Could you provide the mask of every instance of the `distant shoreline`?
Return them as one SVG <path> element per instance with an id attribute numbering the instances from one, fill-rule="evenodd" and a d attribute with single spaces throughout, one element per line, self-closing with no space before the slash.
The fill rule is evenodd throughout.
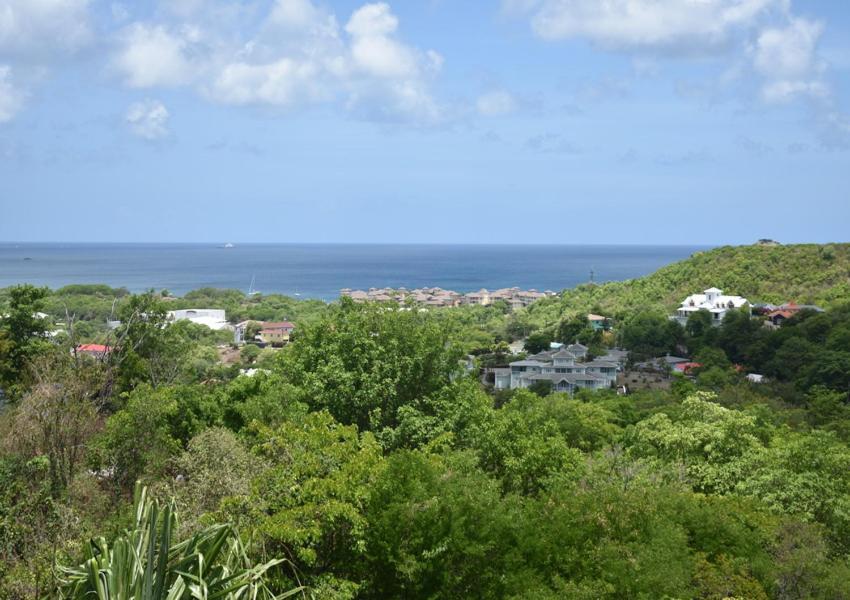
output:
<path id="1" fill-rule="evenodd" d="M 133 292 L 165 289 L 177 296 L 202 288 L 234 289 L 331 301 L 338 298 L 342 289 L 438 287 L 463 293 L 514 287 L 526 290 L 563 290 L 591 281 L 617 281 L 639 277 L 708 248 L 703 246 L 574 245 L 262 244 L 240 245 L 235 242 L 233 249 L 210 244 L 68 243 L 0 244 L 0 288 L 25 282 L 54 289 L 73 284 L 101 283 Z"/>

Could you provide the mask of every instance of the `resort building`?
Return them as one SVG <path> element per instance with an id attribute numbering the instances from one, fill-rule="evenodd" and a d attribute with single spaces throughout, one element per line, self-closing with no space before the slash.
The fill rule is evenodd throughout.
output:
<path id="1" fill-rule="evenodd" d="M 489 296 L 489 304 L 499 300 L 503 300 L 509 304 L 512 310 L 515 310 L 526 307 L 536 301 L 549 295 L 555 295 L 551 292 L 539 292 L 535 289 L 527 290 L 522 290 L 516 286 L 512 288 L 503 288 L 490 293 L 485 289 L 477 293 L 480 294 L 484 293 Z"/>
<path id="2" fill-rule="evenodd" d="M 460 305 L 490 305 L 497 301 L 504 301 L 514 310 L 525 307 L 542 298 L 555 295 L 552 291 L 540 292 L 534 289 L 528 290 L 522 290 L 517 287 L 500 289 L 492 292 L 485 289 L 464 294 L 436 287 L 409 290 L 402 288 L 395 289 L 387 288 L 371 288 L 367 291 L 345 288 L 340 291 L 341 296 L 348 297 L 357 302 L 395 302 L 402 304 L 409 302 L 428 308 L 452 307 Z"/>
<path id="3" fill-rule="evenodd" d="M 739 296 L 724 295 L 723 290 L 713 287 L 705 290 L 702 294 L 694 294 L 686 298 L 681 304 L 675 315 L 670 317 L 685 326 L 691 314 L 704 310 L 711 314 L 712 324 L 716 326 L 720 325 L 727 312 L 731 310 L 750 310 L 750 304 L 748 300 Z"/>

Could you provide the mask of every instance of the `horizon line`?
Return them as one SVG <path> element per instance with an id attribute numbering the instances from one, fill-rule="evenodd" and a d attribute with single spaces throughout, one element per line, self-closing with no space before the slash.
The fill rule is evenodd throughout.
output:
<path id="1" fill-rule="evenodd" d="M 160 245 L 211 246 L 224 249 L 235 249 L 241 246 L 264 246 L 268 245 L 289 246 L 307 245 L 340 246 L 595 246 L 674 247 L 696 247 L 715 248 L 725 246 L 742 246 L 757 245 L 759 240 L 751 242 L 695 242 L 691 243 L 673 242 L 660 242 L 656 243 L 638 242 L 512 242 L 485 241 L 479 242 L 437 241 L 263 241 L 242 242 L 238 241 L 121 241 L 99 240 L 76 241 L 62 240 L 0 240 L 1 246 L 47 244 L 88 245 Z M 820 245 L 834 243 L 850 243 L 846 242 L 830 241 L 826 242 L 810 241 L 801 242 L 792 241 L 790 242 L 777 242 L 781 245 L 803 245 L 807 244 Z M 227 244 L 233 244 L 232 248 L 223 248 Z"/>

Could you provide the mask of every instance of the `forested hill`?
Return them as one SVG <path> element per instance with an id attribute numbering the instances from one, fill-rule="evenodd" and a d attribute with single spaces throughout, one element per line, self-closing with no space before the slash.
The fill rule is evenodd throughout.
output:
<path id="1" fill-rule="evenodd" d="M 540 301 L 528 309 L 529 320 L 537 326 L 553 325 L 563 318 L 593 312 L 615 317 L 623 317 L 642 309 L 672 310 L 687 295 L 715 286 L 727 293 L 746 297 L 752 302 L 783 303 L 789 301 L 818 304 L 826 308 L 850 300 L 850 243 L 821 245 L 813 244 L 776 246 L 726 246 L 695 254 L 685 260 L 664 267 L 652 274 L 638 279 L 594 285 L 588 284 L 564 291 L 559 298 Z"/>

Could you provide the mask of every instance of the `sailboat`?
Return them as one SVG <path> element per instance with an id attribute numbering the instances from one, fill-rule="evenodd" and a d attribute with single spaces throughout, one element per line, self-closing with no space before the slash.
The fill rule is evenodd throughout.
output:
<path id="1" fill-rule="evenodd" d="M 260 292 L 259 291 L 254 289 L 255 279 L 255 275 L 252 275 L 252 277 L 248 292 L 247 293 L 248 296 L 251 296 L 260 294 Z"/>

